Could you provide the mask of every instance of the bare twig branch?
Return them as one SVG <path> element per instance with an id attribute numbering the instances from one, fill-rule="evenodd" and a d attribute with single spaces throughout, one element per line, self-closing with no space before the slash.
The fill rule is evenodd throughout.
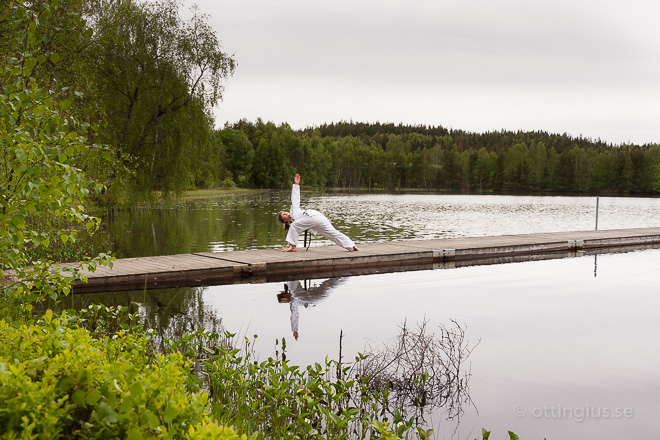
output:
<path id="1" fill-rule="evenodd" d="M 452 319 L 452 327 L 439 326 L 439 335 L 430 332 L 427 320 L 417 324 L 417 330 L 410 330 L 406 322 L 402 325 L 400 333 L 392 343 L 376 350 L 369 346 L 367 350 L 368 356 L 365 360 L 355 365 L 357 375 L 367 382 L 374 391 L 388 391 L 391 403 L 398 409 L 414 408 L 417 416 L 423 418 L 425 411 L 430 411 L 436 408 L 445 408 L 448 419 L 459 418 L 463 412 L 462 405 L 466 403 L 472 404 L 469 394 L 468 382 L 471 375 L 470 366 L 467 360 L 475 346 L 469 347 L 465 337 L 465 328 Z"/>

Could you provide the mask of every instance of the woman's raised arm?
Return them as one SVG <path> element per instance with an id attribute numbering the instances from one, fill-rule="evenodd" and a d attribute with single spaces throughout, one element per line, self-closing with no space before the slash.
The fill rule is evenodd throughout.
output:
<path id="1" fill-rule="evenodd" d="M 292 186 L 291 205 L 291 213 L 296 219 L 299 216 L 293 211 L 300 210 L 300 189 L 299 185 L 300 179 L 300 175 L 296 174 L 294 181 L 294 185 Z"/>

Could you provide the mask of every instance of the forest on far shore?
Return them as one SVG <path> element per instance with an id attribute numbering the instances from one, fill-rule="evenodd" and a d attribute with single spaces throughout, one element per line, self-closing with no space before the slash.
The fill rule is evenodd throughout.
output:
<path id="1" fill-rule="evenodd" d="M 260 188 L 280 188 L 289 186 L 293 173 L 303 174 L 306 185 L 317 187 L 385 189 L 420 189 L 472 193 L 521 192 L 591 193 L 616 195 L 657 193 L 660 176 L 660 145 L 614 145 L 598 140 L 544 132 L 501 131 L 474 133 L 435 126 L 348 122 L 333 123 L 296 131 L 287 125 L 261 121 L 251 122 L 243 120 L 215 132 L 212 140 L 222 160 L 215 181 Z M 202 185 L 212 182 L 197 182 Z"/>

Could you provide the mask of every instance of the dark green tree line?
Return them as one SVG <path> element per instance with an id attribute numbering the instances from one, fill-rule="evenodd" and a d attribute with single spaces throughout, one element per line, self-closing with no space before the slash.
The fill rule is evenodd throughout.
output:
<path id="1" fill-rule="evenodd" d="M 240 121 L 220 131 L 240 132 L 253 146 L 255 151 L 252 173 L 248 180 L 256 188 L 279 188 L 288 186 L 293 172 L 304 174 L 307 185 L 322 187 L 361 188 L 415 188 L 456 192 L 553 192 L 621 194 L 653 194 L 659 179 L 660 145 L 607 145 L 601 141 L 539 132 L 502 132 L 478 134 L 432 127 L 351 123 L 335 124 L 295 132 L 286 124 L 279 126 L 259 120 L 255 123 Z M 242 162 L 248 159 L 235 157 Z"/>

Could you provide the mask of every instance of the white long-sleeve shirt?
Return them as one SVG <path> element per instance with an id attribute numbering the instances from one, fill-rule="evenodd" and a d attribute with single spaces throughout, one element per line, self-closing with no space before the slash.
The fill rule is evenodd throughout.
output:
<path id="1" fill-rule="evenodd" d="M 301 202 L 300 193 L 300 186 L 296 184 L 292 185 L 291 201 L 290 214 L 293 221 L 297 220 L 302 217 L 304 211 L 300 207 L 300 200 Z"/>

